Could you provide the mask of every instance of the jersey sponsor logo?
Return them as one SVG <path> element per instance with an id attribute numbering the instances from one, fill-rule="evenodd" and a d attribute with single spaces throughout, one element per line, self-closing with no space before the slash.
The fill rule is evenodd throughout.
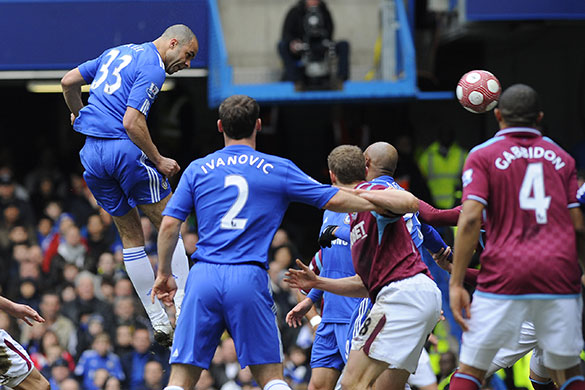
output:
<path id="1" fill-rule="evenodd" d="M 261 170 L 265 174 L 269 174 L 274 167 L 274 165 L 269 163 L 257 156 L 250 155 L 244 154 L 240 154 L 242 155 L 230 156 L 227 159 L 227 164 L 224 159 L 220 157 L 216 159 L 212 159 L 204 164 L 200 166 L 203 172 L 207 174 L 211 171 L 221 166 L 238 165 L 244 165 L 249 164 L 249 165 Z"/>
<path id="2" fill-rule="evenodd" d="M 163 180 L 161 185 L 162 185 L 163 190 L 166 190 L 168 188 L 168 184 L 166 180 Z"/>
<path id="3" fill-rule="evenodd" d="M 463 172 L 462 179 L 462 185 L 464 188 L 471 183 L 473 179 L 472 177 L 473 173 L 473 169 L 470 168 Z"/>
<path id="4" fill-rule="evenodd" d="M 351 215 L 347 214 L 344 219 L 343 223 L 349 225 L 350 223 L 350 216 Z"/>
<path id="5" fill-rule="evenodd" d="M 350 236 L 351 245 L 353 246 L 356 241 L 363 239 L 368 236 L 368 235 L 365 230 L 365 221 L 361 221 L 352 228 Z"/>
<path id="6" fill-rule="evenodd" d="M 532 159 L 544 159 L 552 163 L 557 171 L 564 167 L 567 164 L 557 155 L 555 151 L 538 146 L 534 147 L 524 147 L 512 146 L 509 151 L 502 152 L 502 157 L 498 157 L 494 162 L 496 167 L 501 170 L 506 170 L 514 160 L 521 158 Z"/>
<path id="7" fill-rule="evenodd" d="M 156 84 L 152 82 L 151 81 L 151 85 L 147 88 L 147 95 L 148 95 L 150 99 L 155 99 L 155 98 L 160 91 L 160 90 Z"/>

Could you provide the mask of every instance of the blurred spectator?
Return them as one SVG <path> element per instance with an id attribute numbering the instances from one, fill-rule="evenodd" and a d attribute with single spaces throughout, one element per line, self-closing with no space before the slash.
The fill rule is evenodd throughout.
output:
<path id="1" fill-rule="evenodd" d="M 42 295 L 39 307 L 41 316 L 45 319 L 45 327 L 55 333 L 58 339 L 59 343 L 64 349 L 69 350 L 70 343 L 76 344 L 75 326 L 71 320 L 61 314 L 61 300 L 59 295 L 53 292 L 49 292 Z M 26 326 L 23 330 L 21 339 L 26 343 L 30 337 L 31 328 Z"/>
<path id="2" fill-rule="evenodd" d="M 37 241 L 43 250 L 44 251 L 50 244 L 52 238 L 53 224 L 53 220 L 47 216 L 43 214 L 39 219 L 36 226 L 36 237 Z"/>
<path id="3" fill-rule="evenodd" d="M 446 379 L 448 379 L 453 372 L 454 372 L 457 367 L 457 357 L 454 352 L 450 350 L 440 355 L 439 363 L 439 367 L 440 371 L 438 377 L 438 382 L 439 384 Z"/>
<path id="4" fill-rule="evenodd" d="M 62 381 L 58 390 L 80 390 L 80 386 L 78 381 L 74 379 L 70 378 L 69 379 L 65 379 L 63 382 Z"/>
<path id="5" fill-rule="evenodd" d="M 101 299 L 108 303 L 113 305 L 115 301 L 115 282 L 110 278 L 104 278 L 102 277 L 100 282 L 99 297 Z"/>
<path id="6" fill-rule="evenodd" d="M 308 384 L 311 375 L 311 371 L 308 364 L 308 360 L 306 352 L 302 349 L 293 345 L 289 350 L 289 352 L 284 363 L 284 373 L 285 377 L 290 383 L 292 388 L 295 388 L 299 385 Z"/>
<path id="7" fill-rule="evenodd" d="M 72 215 L 76 223 L 80 226 L 86 225 L 90 215 L 94 214 L 99 207 L 93 196 L 89 190 L 82 176 L 77 173 L 72 173 L 70 176 L 70 184 L 69 193 L 66 202 L 68 206 L 66 211 Z"/>
<path id="8" fill-rule="evenodd" d="M 121 382 L 118 378 L 110 376 L 106 379 L 106 380 L 103 386 L 103 390 L 121 390 Z"/>
<path id="9" fill-rule="evenodd" d="M 52 390 L 61 390 L 64 382 L 71 377 L 72 371 L 70 370 L 68 362 L 63 358 L 59 358 L 52 364 L 50 370 L 50 374 L 48 377 L 50 385 Z"/>
<path id="10" fill-rule="evenodd" d="M 113 240 L 106 233 L 104 222 L 99 214 L 91 214 L 88 218 L 87 226 L 83 233 L 87 243 L 87 256 L 86 269 L 94 273 L 96 272 L 98 260 L 103 253 L 107 253 L 112 250 Z"/>
<path id="11" fill-rule="evenodd" d="M 306 63 L 301 63 L 303 53 L 307 53 L 310 59 L 319 60 L 328 59 L 328 48 L 326 44 L 333 39 L 334 25 L 329 9 L 323 0 L 299 0 L 287 13 L 282 30 L 281 40 L 278 45 L 278 51 L 285 67 L 282 81 L 299 81 L 310 75 Z M 349 45 L 347 41 L 339 41 L 334 43 L 338 60 L 337 77 L 342 80 L 347 80 L 349 76 Z"/>
<path id="12" fill-rule="evenodd" d="M 31 193 L 30 199 L 30 203 L 32 208 L 34 212 L 35 217 L 38 218 L 42 216 L 46 207 L 48 203 L 54 200 L 62 200 L 62 198 L 57 195 L 57 191 L 55 187 L 55 183 L 50 177 L 46 176 L 46 177 L 41 178 L 37 185 Z"/>
<path id="13" fill-rule="evenodd" d="M 84 351 L 90 348 L 97 335 L 104 332 L 104 319 L 102 315 L 98 314 L 83 314 L 76 332 L 77 339 L 77 343 L 75 346 L 75 355 L 78 359 Z"/>
<path id="14" fill-rule="evenodd" d="M 235 380 L 240 369 L 240 365 L 238 362 L 234 343 L 232 337 L 227 337 L 222 341 L 218 350 L 218 356 L 219 360 L 210 368 L 210 372 L 213 378 L 213 380 L 217 388 L 221 388 L 228 382 Z"/>
<path id="15" fill-rule="evenodd" d="M 131 390 L 138 390 L 144 386 L 145 382 L 145 371 L 147 363 L 151 361 L 155 361 L 161 364 L 161 380 L 162 378 L 162 364 L 165 359 L 168 360 L 168 354 L 152 346 L 149 331 L 145 328 L 136 328 L 132 337 L 132 344 L 133 348 L 131 352 L 122 357 L 122 363 L 126 378 L 124 385 L 125 388 Z"/>
<path id="16" fill-rule="evenodd" d="M 88 270 L 88 265 L 86 261 L 87 257 L 87 246 L 83 239 L 77 226 L 73 225 L 64 230 L 64 241 L 59 244 L 57 253 L 51 262 L 60 261 L 70 264 L 74 264 L 77 268 Z"/>
<path id="17" fill-rule="evenodd" d="M 456 202 L 456 199 L 460 199 L 460 193 L 458 196 L 457 191 L 461 191 L 460 180 L 463 167 L 467 154 L 455 141 L 455 133 L 453 129 L 449 127 L 441 127 L 439 130 L 439 139 L 426 148 L 418 159 L 418 163 L 423 176 L 425 177 L 436 207 L 444 209 L 452 208 Z"/>
<path id="18" fill-rule="evenodd" d="M 82 381 L 84 390 L 99 390 L 99 387 L 94 383 L 94 379 L 98 370 L 102 369 L 106 370 L 109 375 L 114 376 L 120 380 L 124 380 L 124 374 L 119 357 L 110 351 L 111 347 L 110 338 L 107 333 L 101 333 L 96 336 L 92 345 L 92 349 L 84 351 L 80 358 L 75 370 L 75 375 L 82 378 Z"/>
<path id="19" fill-rule="evenodd" d="M 135 296 L 124 296 L 115 298 L 114 305 L 114 310 L 116 322 L 116 325 L 128 325 L 134 328 L 150 328 L 150 321 L 142 315 L 137 314 L 136 310 L 137 306 Z"/>
<path id="20" fill-rule="evenodd" d="M 429 203 L 434 203 L 430 191 L 414 157 L 413 137 L 409 134 L 398 135 L 392 143 L 396 148 L 398 152 L 399 158 L 394 178 L 399 185 L 406 190 L 412 193 L 417 197 Z"/>
<path id="21" fill-rule="evenodd" d="M 114 352 L 119 356 L 124 356 L 128 353 L 133 352 L 133 347 L 132 343 L 133 339 L 133 332 L 132 328 L 128 325 L 120 325 L 116 327 L 116 334 L 114 346 Z"/>
<path id="22" fill-rule="evenodd" d="M 133 296 L 134 294 L 134 288 L 129 278 L 122 278 L 118 280 L 117 280 L 115 284 L 115 297 Z"/>
<path id="23" fill-rule="evenodd" d="M 20 191 L 21 186 L 17 188 L 17 184 L 10 173 L 0 174 L 0 208 L 3 212 L 7 206 L 11 205 L 15 207 L 19 210 L 19 216 L 25 225 L 30 226 L 34 224 L 35 219 L 33 210 L 28 201 L 28 194 L 24 191 Z"/>
<path id="24" fill-rule="evenodd" d="M 136 389 L 138 390 L 159 390 L 165 387 L 163 364 L 156 360 L 152 360 L 147 362 L 144 369 L 144 383 Z"/>
<path id="25" fill-rule="evenodd" d="M 76 289 L 77 295 L 74 300 L 63 305 L 63 314 L 73 321 L 75 325 L 80 325 L 82 315 L 94 313 L 98 313 L 104 317 L 104 328 L 106 332 L 113 334 L 114 324 L 113 311 L 111 305 L 99 299 L 95 296 L 94 276 L 90 273 L 85 271 L 79 274 L 76 279 Z"/>

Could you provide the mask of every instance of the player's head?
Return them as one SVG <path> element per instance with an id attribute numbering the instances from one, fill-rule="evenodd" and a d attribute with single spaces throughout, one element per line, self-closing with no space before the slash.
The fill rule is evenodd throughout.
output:
<path id="1" fill-rule="evenodd" d="M 222 131 L 229 139 L 238 140 L 251 137 L 254 133 L 260 129 L 260 124 L 259 113 L 260 109 L 258 103 L 251 97 L 244 95 L 233 95 L 222 102 L 219 108 L 219 114 L 218 127 L 221 133 Z"/>
<path id="2" fill-rule="evenodd" d="M 539 123 L 542 118 L 543 114 L 540 107 L 539 97 L 536 91 L 528 85 L 520 84 L 514 84 L 505 90 L 501 95 L 499 100 L 498 107 L 495 111 L 495 115 L 502 128 L 502 120 L 505 127 L 533 127 Z"/>
<path id="3" fill-rule="evenodd" d="M 359 147 L 351 145 L 342 145 L 333 149 L 328 156 L 327 160 L 331 178 L 332 184 L 352 184 L 363 181 L 365 178 L 365 160 L 362 152 Z"/>
<path id="4" fill-rule="evenodd" d="M 178 71 L 189 67 L 191 62 L 197 54 L 199 48 L 197 38 L 190 28 L 182 24 L 178 24 L 170 26 L 166 29 L 159 39 L 155 40 L 155 45 L 160 46 L 162 51 L 161 55 L 165 66 L 165 70 L 168 74 L 172 74 Z"/>
<path id="5" fill-rule="evenodd" d="M 383 175 L 393 176 L 398 162 L 398 152 L 392 145 L 386 142 L 376 142 L 367 148 L 364 153 L 367 172 L 367 181 L 372 180 Z"/>

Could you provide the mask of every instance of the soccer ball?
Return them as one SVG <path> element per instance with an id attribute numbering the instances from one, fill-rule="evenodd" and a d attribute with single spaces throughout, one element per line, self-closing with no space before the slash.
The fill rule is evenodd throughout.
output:
<path id="1" fill-rule="evenodd" d="M 462 106 L 467 110 L 474 113 L 483 113 L 491 110 L 497 105 L 501 90 L 501 85 L 497 78 L 490 72 L 483 70 L 472 70 L 462 76 L 458 83 L 456 90 L 456 96 Z"/>

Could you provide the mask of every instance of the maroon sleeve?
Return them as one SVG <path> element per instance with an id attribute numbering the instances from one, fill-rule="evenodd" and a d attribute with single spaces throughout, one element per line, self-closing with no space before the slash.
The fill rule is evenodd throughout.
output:
<path id="1" fill-rule="evenodd" d="M 466 284 L 475 287 L 477 283 L 477 278 L 480 270 L 472 268 L 468 268 L 465 273 L 464 282 Z"/>
<path id="2" fill-rule="evenodd" d="M 456 226 L 461 210 L 461 205 L 454 208 L 445 210 L 437 209 L 425 202 L 421 200 L 419 202 L 419 219 L 423 222 L 432 226 Z"/>

